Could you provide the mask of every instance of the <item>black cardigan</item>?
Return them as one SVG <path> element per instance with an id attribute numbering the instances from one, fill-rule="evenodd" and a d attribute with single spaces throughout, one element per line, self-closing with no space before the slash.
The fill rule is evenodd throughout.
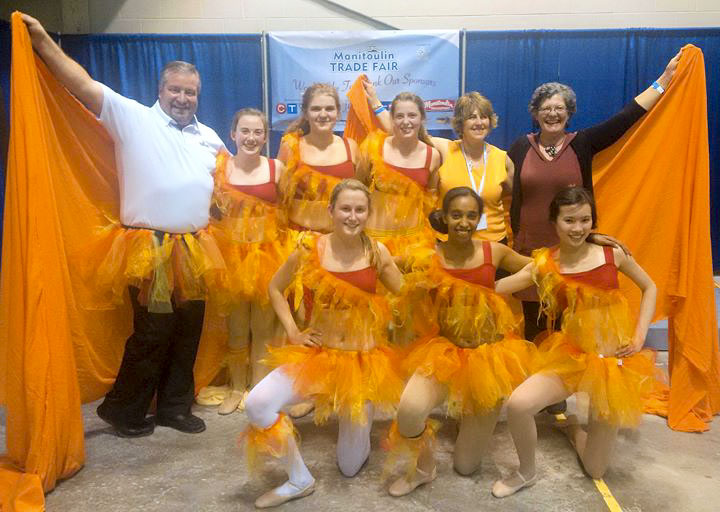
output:
<path id="1" fill-rule="evenodd" d="M 592 160 L 595 154 L 607 148 L 621 138 L 629 128 L 643 116 L 647 111 L 633 99 L 618 113 L 604 122 L 583 130 L 579 130 L 577 134 L 569 144 L 575 152 L 578 158 L 584 187 L 593 193 L 592 177 Z M 522 194 L 520 176 L 524 160 L 531 146 L 528 136 L 521 136 L 512 144 L 507 153 L 515 167 L 512 194 L 512 201 L 510 214 L 512 231 L 516 236 L 519 230 L 520 214 L 522 206 Z"/>

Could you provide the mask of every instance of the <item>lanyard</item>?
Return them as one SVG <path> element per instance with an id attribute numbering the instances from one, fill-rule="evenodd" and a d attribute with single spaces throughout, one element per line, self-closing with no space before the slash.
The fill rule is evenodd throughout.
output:
<path id="1" fill-rule="evenodd" d="M 472 171 L 473 167 L 472 162 L 467 156 L 464 149 L 464 144 L 461 142 L 461 151 L 466 164 L 467 171 L 472 188 L 478 195 L 482 197 L 482 192 L 484 188 L 488 154 L 487 143 L 484 143 L 483 152 L 483 170 L 479 188 L 478 188 Z M 487 215 L 483 212 L 477 226 L 476 230 L 483 230 L 487 229 Z"/>

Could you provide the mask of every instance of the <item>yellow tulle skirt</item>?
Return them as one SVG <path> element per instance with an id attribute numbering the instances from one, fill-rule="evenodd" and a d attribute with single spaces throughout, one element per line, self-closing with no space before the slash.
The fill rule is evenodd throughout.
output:
<path id="1" fill-rule="evenodd" d="M 205 229 L 194 233 L 176 234 L 166 233 L 145 229 L 126 228 L 117 224 L 107 228 L 83 250 L 82 261 L 83 273 L 94 280 L 97 295 L 89 301 L 98 308 L 113 307 L 123 303 L 127 286 L 140 288 L 139 301 L 152 312 L 166 313 L 173 311 L 173 302 L 213 299 L 217 305 L 226 304 L 230 298 L 226 284 L 225 263 L 214 237 Z"/>
<path id="2" fill-rule="evenodd" d="M 272 277 L 288 256 L 289 252 L 287 244 L 277 240 L 266 242 L 245 243 L 235 242 L 220 236 L 216 236 L 218 246 L 225 261 L 226 267 L 226 285 L 233 303 L 244 302 L 253 302 L 265 306 L 269 304 L 268 288 Z"/>
<path id="3" fill-rule="evenodd" d="M 294 381 L 295 390 L 301 395 L 311 397 L 315 403 L 315 422 L 320 423 L 325 421 L 334 413 L 341 417 L 349 417 L 353 422 L 364 424 L 373 418 L 366 418 L 365 403 L 369 401 L 378 409 L 386 413 L 393 413 L 404 387 L 404 382 L 400 376 L 398 355 L 391 348 L 380 346 L 367 351 L 340 350 L 322 347 L 311 347 L 296 345 L 288 345 L 278 348 L 268 347 L 269 355 L 264 362 L 272 367 L 281 367 Z"/>
<path id="4" fill-rule="evenodd" d="M 483 414 L 497 407 L 532 373 L 536 356 L 536 348 L 532 343 L 516 338 L 505 338 L 497 342 L 484 344 L 474 348 L 462 348 L 443 337 L 434 337 L 429 340 L 418 342 L 405 359 L 403 365 L 408 372 L 434 378 L 448 388 L 447 414 L 452 417 L 458 419 L 465 415 Z"/>
<path id="5" fill-rule="evenodd" d="M 654 353 L 650 350 L 643 350 L 626 358 L 606 357 L 582 351 L 563 332 L 555 332 L 543 341 L 538 352 L 538 373 L 558 375 L 569 393 L 582 392 L 589 394 L 591 416 L 621 428 L 634 428 L 639 424 L 643 411 L 645 400 L 652 389 L 655 371 L 654 362 Z"/>

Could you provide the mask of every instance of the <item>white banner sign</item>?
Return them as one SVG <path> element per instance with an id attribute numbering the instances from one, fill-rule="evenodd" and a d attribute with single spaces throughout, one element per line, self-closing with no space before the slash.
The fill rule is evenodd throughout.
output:
<path id="1" fill-rule="evenodd" d="M 273 130 L 284 131 L 290 121 L 300 114 L 302 93 L 311 83 L 322 82 L 333 84 L 341 95 L 342 121 L 337 122 L 336 131 L 342 131 L 348 107 L 346 93 L 360 74 L 366 74 L 375 85 L 380 99 L 388 106 L 396 94 L 405 91 L 413 92 L 425 100 L 429 129 L 449 129 L 454 105 L 459 93 L 460 57 L 458 31 L 432 31 L 287 32 L 269 32 L 268 38 L 271 120 Z"/>

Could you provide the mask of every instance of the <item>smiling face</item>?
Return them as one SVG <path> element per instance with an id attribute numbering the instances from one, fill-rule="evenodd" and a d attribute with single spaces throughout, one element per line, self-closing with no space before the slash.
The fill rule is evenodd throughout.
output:
<path id="1" fill-rule="evenodd" d="M 470 143 L 474 142 L 478 143 L 482 143 L 489 134 L 491 130 L 491 120 L 485 115 L 481 113 L 476 109 L 463 121 L 462 130 L 462 141 Z"/>
<path id="2" fill-rule="evenodd" d="M 347 236 L 359 236 L 365 227 L 369 214 L 369 202 L 367 194 L 363 190 L 345 189 L 340 192 L 337 197 L 334 205 L 329 206 L 329 211 L 333 221 L 334 232 L 340 234 Z"/>
<path id="3" fill-rule="evenodd" d="M 448 206 L 448 210 L 444 215 L 444 220 L 448 227 L 448 240 L 464 242 L 472 239 L 472 236 L 476 229 L 482 213 L 475 198 L 469 195 L 465 195 L 454 198 Z"/>
<path id="4" fill-rule="evenodd" d="M 533 115 L 540 127 L 541 132 L 547 135 L 557 135 L 564 133 L 569 119 L 569 114 L 565 100 L 561 94 L 555 94 L 542 102 L 539 106 L 537 112 Z"/>
<path id="5" fill-rule="evenodd" d="M 338 118 L 339 112 L 339 108 L 334 97 L 331 94 L 319 93 L 314 95 L 310 101 L 305 114 L 306 119 L 308 120 L 311 132 L 315 131 L 322 132 L 332 131 Z"/>
<path id="6" fill-rule="evenodd" d="M 402 100 L 396 102 L 393 106 L 392 112 L 393 132 L 394 136 L 400 138 L 417 139 L 419 131 L 423 121 L 421 112 L 415 102 L 407 100 Z"/>
<path id="7" fill-rule="evenodd" d="M 159 90 L 158 99 L 160 106 L 165 113 L 169 116 L 181 127 L 187 126 L 192 120 L 197 110 L 198 102 L 200 79 L 196 73 L 182 72 L 168 72 L 160 86 Z"/>
<path id="8" fill-rule="evenodd" d="M 250 155 L 258 154 L 261 150 L 266 141 L 266 133 L 265 126 L 262 119 L 256 115 L 242 115 L 238 120 L 234 130 L 230 135 L 237 147 L 237 151 Z"/>
<path id="9" fill-rule="evenodd" d="M 586 203 L 580 203 L 572 205 L 564 205 L 559 207 L 557 217 L 554 223 L 557 234 L 561 245 L 565 245 L 571 247 L 576 247 L 582 245 L 591 231 L 593 226 L 592 211 L 590 204 Z"/>

